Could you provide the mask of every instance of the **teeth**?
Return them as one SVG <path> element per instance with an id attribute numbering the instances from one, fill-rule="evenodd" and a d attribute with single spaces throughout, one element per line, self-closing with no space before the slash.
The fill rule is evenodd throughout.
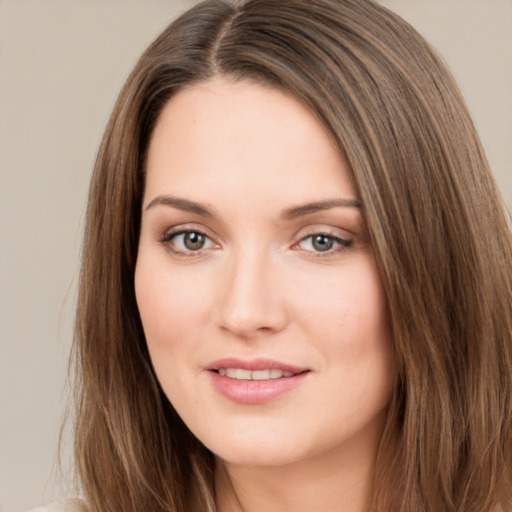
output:
<path id="1" fill-rule="evenodd" d="M 253 373 L 249 370 L 241 369 L 237 368 L 235 371 L 235 378 L 239 380 L 251 380 L 251 373 Z"/>
<path id="2" fill-rule="evenodd" d="M 239 380 L 264 380 L 275 379 L 285 377 L 291 377 L 295 375 L 293 372 L 281 370 L 282 369 L 269 369 L 252 371 L 238 368 L 219 368 L 218 372 L 220 375 Z"/>
<path id="3" fill-rule="evenodd" d="M 252 371 L 251 378 L 254 380 L 266 380 L 270 379 L 270 370 L 259 370 L 257 371 Z"/>

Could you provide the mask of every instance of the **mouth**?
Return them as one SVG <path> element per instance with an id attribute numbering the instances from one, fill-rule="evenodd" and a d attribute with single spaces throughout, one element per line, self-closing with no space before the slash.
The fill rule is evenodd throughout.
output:
<path id="1" fill-rule="evenodd" d="M 240 404 L 251 405 L 264 404 L 299 387 L 311 371 L 311 368 L 299 367 L 268 359 L 244 360 L 229 358 L 214 362 L 206 369 L 211 376 L 211 382 L 213 386 L 223 397 Z"/>
<path id="2" fill-rule="evenodd" d="M 310 372 L 310 368 L 294 365 L 279 361 L 266 358 L 260 358 L 248 360 L 231 357 L 217 360 L 211 363 L 206 369 L 217 373 L 222 376 L 239 380 L 266 380 L 286 378 L 290 378 L 306 372 Z"/>
<path id="3" fill-rule="evenodd" d="M 251 370 L 240 368 L 219 368 L 218 370 L 214 370 L 220 375 L 233 379 L 242 380 L 265 380 L 285 378 L 289 378 L 304 372 L 297 373 L 290 371 L 276 368 L 257 370 Z"/>

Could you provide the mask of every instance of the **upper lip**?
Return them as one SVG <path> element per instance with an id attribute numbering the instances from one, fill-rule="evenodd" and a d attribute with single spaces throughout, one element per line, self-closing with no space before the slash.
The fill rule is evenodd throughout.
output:
<path id="1" fill-rule="evenodd" d="M 297 374 L 309 370 L 309 368 L 297 366 L 275 360 L 264 358 L 259 358 L 247 360 L 231 357 L 227 358 L 223 358 L 215 361 L 206 366 L 206 370 L 217 370 L 220 368 L 238 368 L 253 371 L 271 369 L 279 369 Z"/>

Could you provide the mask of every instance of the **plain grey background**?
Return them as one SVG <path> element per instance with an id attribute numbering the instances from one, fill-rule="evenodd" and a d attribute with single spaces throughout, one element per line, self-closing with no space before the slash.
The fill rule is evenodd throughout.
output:
<path id="1" fill-rule="evenodd" d="M 106 0 L 0 0 L 0 423 L 0 512 L 19 512 L 66 494 L 66 488 L 55 484 L 53 467 L 61 418 L 66 401 L 66 365 L 71 338 L 82 226 L 89 179 L 100 138 L 119 88 L 142 50 L 168 23 L 172 17 L 196 2 L 192 0 Z M 411 22 L 439 50 L 452 69 L 466 97 L 507 204 L 512 207 L 512 0 L 386 0 L 382 2 Z M 65 462 L 69 457 L 69 450 L 64 451 Z"/>

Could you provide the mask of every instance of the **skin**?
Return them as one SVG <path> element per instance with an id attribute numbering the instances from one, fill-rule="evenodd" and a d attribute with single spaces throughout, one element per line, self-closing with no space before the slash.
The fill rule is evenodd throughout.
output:
<path id="1" fill-rule="evenodd" d="M 217 457 L 216 485 L 219 511 L 362 511 L 368 491 L 371 472 L 391 395 L 395 372 L 383 292 L 354 187 L 341 156 L 323 126 L 299 101 L 281 91 L 255 84 L 218 78 L 178 92 L 164 108 L 150 140 L 140 242 L 135 276 L 136 296 L 151 358 L 163 390 L 188 427 Z M 246 360 L 262 357 L 308 369 L 297 387 L 264 403 L 255 405 L 238 403 L 220 394 L 213 384 L 209 363 L 228 356 Z M 313 211 L 289 211 L 302 205 L 342 199 L 343 204 Z M 189 243 L 196 235 L 182 235 L 183 230 L 205 235 L 203 248 Z M 183 198 L 210 210 L 211 217 L 191 210 Z M 313 235 L 321 233 L 323 245 L 314 243 Z"/>

